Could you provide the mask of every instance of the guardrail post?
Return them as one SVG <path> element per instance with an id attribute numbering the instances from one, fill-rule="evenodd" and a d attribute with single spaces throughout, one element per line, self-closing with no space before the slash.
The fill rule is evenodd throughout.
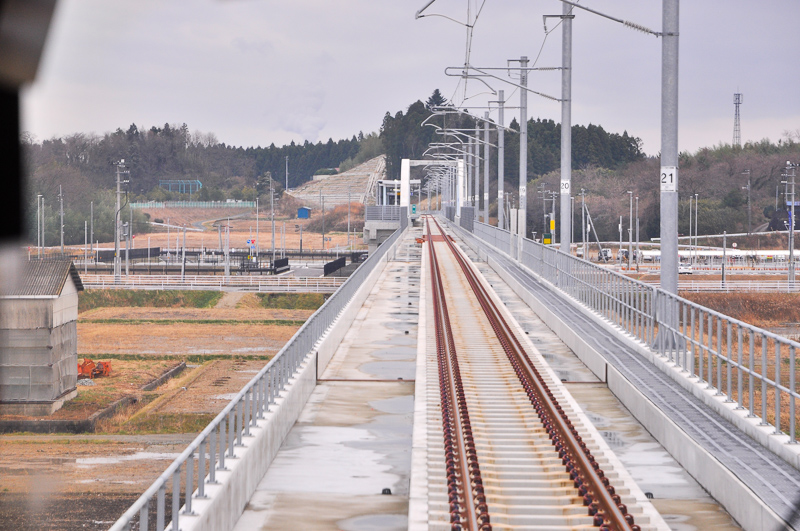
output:
<path id="1" fill-rule="evenodd" d="M 172 490 L 172 531 L 180 531 L 179 519 L 180 499 L 180 467 L 173 473 Z"/>
<path id="2" fill-rule="evenodd" d="M 761 422 L 758 424 L 764 426 L 768 425 L 766 418 L 767 418 L 767 384 L 765 379 L 761 378 L 762 389 L 761 398 Z M 763 374 L 767 365 L 767 352 L 768 346 L 766 334 L 762 334 L 762 359 L 761 368 Z"/>
<path id="3" fill-rule="evenodd" d="M 139 531 L 148 531 L 149 520 L 149 513 L 148 509 L 149 503 L 149 499 L 142 507 L 139 512 Z M 131 524 L 129 521 L 126 529 L 130 530 Z"/>
<path id="4" fill-rule="evenodd" d="M 789 388 L 793 391 L 789 395 L 790 427 L 789 425 L 790 444 L 797 444 L 797 438 L 796 413 L 796 408 L 794 392 L 797 392 L 796 379 L 796 369 L 797 365 L 796 354 L 796 350 L 794 346 L 790 346 L 789 367 Z"/>
<path id="5" fill-rule="evenodd" d="M 755 349 L 755 334 L 753 330 L 749 330 L 749 379 L 748 383 L 749 397 L 749 411 L 748 418 L 753 418 L 757 415 L 754 414 L 754 385 Z"/>
<path id="6" fill-rule="evenodd" d="M 198 457 L 198 498 L 205 498 L 205 492 L 204 492 L 206 472 L 206 463 L 205 454 L 206 440 L 202 440 L 199 446 Z"/>
<path id="7" fill-rule="evenodd" d="M 156 531 L 164 531 L 165 525 L 165 496 L 166 486 L 162 485 L 158 491 L 157 503 L 156 526 Z"/>
<path id="8" fill-rule="evenodd" d="M 243 408 L 243 417 L 244 436 L 250 436 L 250 423 L 251 403 L 250 396 L 252 392 L 252 389 L 245 392 Z"/>
<path id="9" fill-rule="evenodd" d="M 782 362 L 781 357 L 781 346 L 778 341 L 774 341 L 775 345 L 775 387 L 774 391 L 775 407 L 775 435 L 781 435 L 781 393 L 780 389 L 781 383 L 781 366 Z M 763 378 L 767 378 L 767 370 L 762 368 Z M 766 403 L 766 394 L 762 398 Z M 793 391 L 797 391 L 794 388 Z"/>
<path id="10" fill-rule="evenodd" d="M 242 440 L 243 427 L 243 415 L 244 405 L 241 399 L 236 405 L 236 446 L 243 446 Z"/>
<path id="11" fill-rule="evenodd" d="M 713 315 L 708 311 L 708 327 L 707 358 L 707 389 L 713 389 L 713 366 L 712 362 L 713 350 Z"/>
<path id="12" fill-rule="evenodd" d="M 235 434 L 235 422 L 236 412 L 235 408 L 228 413 L 227 418 L 227 435 L 228 457 L 233 459 L 235 456 L 234 450 Z"/>
<path id="13" fill-rule="evenodd" d="M 194 491 L 194 480 L 193 476 L 194 470 L 194 453 L 192 452 L 188 457 L 186 463 L 186 473 L 185 496 L 185 509 L 183 514 L 190 515 L 194 514 L 191 507 L 193 493 Z M 198 477 L 200 483 L 202 483 L 201 477 Z M 200 472 L 198 472 L 198 476 L 200 476 Z"/>

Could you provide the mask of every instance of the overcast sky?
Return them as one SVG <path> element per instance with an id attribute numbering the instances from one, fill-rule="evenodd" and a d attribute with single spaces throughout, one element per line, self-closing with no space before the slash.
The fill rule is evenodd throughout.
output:
<path id="1" fill-rule="evenodd" d="M 23 128 L 40 140 L 78 132 L 103 134 L 135 123 L 140 127 L 186 122 L 191 131 L 213 132 L 221 142 L 239 147 L 337 139 L 379 130 L 384 113 L 395 113 L 439 88 L 445 97 L 461 104 L 465 94 L 459 79 L 445 76 L 444 67 L 464 65 L 466 28 L 441 17 L 413 18 L 427 0 L 191 0 L 59 0 L 36 82 L 23 92 Z M 800 2 L 796 0 L 695 0 L 682 2 L 680 28 L 680 150 L 687 151 L 733 141 L 734 92 L 742 92 L 741 127 L 743 141 L 781 138 L 785 131 L 800 130 Z M 647 154 L 659 153 L 661 40 L 577 9 L 574 22 L 573 124 L 600 124 L 607 130 L 641 137 Z M 539 56 L 537 67 L 561 65 L 561 28 L 545 38 L 542 15 L 562 13 L 558 0 L 487 0 L 475 25 L 470 61 L 475 66 L 503 67 L 508 59 Z M 655 0 L 581 0 L 586 6 L 661 31 L 661 2 Z M 440 13 L 465 22 L 468 0 L 437 0 L 425 13 Z M 531 95 L 528 116 L 560 120 L 560 104 Z M 559 72 L 533 72 L 530 87 L 559 97 Z M 475 81 L 467 84 L 467 106 L 480 107 L 493 98 Z M 494 89 L 504 89 L 514 107 L 519 95 L 499 81 L 491 83 Z M 548 30 L 557 22 L 548 18 Z"/>

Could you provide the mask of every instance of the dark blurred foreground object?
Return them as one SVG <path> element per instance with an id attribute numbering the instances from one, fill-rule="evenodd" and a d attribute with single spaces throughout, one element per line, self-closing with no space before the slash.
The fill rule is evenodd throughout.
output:
<path id="1" fill-rule="evenodd" d="M 20 117 L 19 90 L 22 85 L 34 80 L 55 6 L 55 0 L 0 0 L 0 182 L 5 200 L 0 213 L 0 245 L 17 242 L 23 233 L 22 173 L 19 136 Z"/>

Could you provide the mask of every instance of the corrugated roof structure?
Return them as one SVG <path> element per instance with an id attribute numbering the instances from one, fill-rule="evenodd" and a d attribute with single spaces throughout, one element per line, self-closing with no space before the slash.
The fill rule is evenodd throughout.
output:
<path id="1" fill-rule="evenodd" d="M 83 291 L 83 286 L 80 276 L 73 262 L 69 260 L 32 260 L 23 262 L 17 270 L 20 275 L 12 282 L 6 282 L 0 283 L 0 298 L 55 298 L 61 295 L 68 277 L 71 277 L 78 291 Z"/>

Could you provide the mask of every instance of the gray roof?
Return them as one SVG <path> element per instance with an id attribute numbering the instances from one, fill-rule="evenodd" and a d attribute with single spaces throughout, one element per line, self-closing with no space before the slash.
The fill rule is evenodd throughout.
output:
<path id="1" fill-rule="evenodd" d="M 79 274 L 72 261 L 68 260 L 31 260 L 23 262 L 18 270 L 20 276 L 14 281 L 5 280 L 0 285 L 0 298 L 41 297 L 56 297 L 60 296 L 68 277 L 71 277 L 78 291 L 84 290 Z"/>

